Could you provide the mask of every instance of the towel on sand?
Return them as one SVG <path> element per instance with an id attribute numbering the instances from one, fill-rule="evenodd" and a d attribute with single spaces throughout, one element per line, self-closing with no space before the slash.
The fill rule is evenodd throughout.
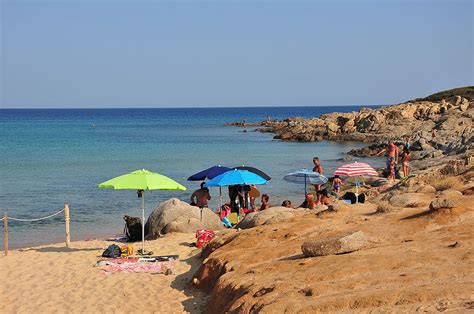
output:
<path id="1" fill-rule="evenodd" d="M 141 273 L 145 272 L 160 273 L 165 273 L 169 270 L 172 270 L 174 266 L 174 261 L 160 262 L 151 263 L 145 262 L 127 262 L 117 263 L 109 261 L 100 261 L 97 265 L 107 274 L 122 272 L 127 273 Z"/>

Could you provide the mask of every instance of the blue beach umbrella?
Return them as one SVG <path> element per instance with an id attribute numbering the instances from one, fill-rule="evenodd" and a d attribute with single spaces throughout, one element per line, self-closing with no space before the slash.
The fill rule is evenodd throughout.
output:
<path id="1" fill-rule="evenodd" d="M 236 185 L 258 185 L 265 184 L 269 181 L 256 174 L 246 170 L 239 170 L 235 169 L 224 173 L 206 182 L 205 185 L 207 187 L 218 187 Z"/>
<path id="2" fill-rule="evenodd" d="M 187 179 L 187 181 L 202 181 L 210 179 L 212 179 L 217 176 L 225 172 L 232 170 L 232 168 L 226 167 L 219 165 L 218 166 L 214 166 L 201 171 L 195 174 L 194 174 Z"/>
<path id="3" fill-rule="evenodd" d="M 235 169 L 242 170 L 246 170 L 258 175 L 268 181 L 271 180 L 271 177 L 261 170 L 253 167 L 242 165 L 243 166 L 239 166 L 235 167 Z"/>
<path id="4" fill-rule="evenodd" d="M 324 176 L 317 172 L 309 171 L 306 169 L 302 169 L 285 175 L 283 179 L 286 181 L 296 183 L 304 183 L 305 189 L 305 196 L 307 193 L 307 184 L 320 185 L 327 183 L 328 179 Z"/>

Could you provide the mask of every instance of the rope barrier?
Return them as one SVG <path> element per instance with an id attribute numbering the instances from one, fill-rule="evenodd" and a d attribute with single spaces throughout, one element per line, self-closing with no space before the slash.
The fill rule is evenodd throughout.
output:
<path id="1" fill-rule="evenodd" d="M 29 222 L 38 221 L 50 218 L 55 216 L 65 211 L 64 207 L 63 209 L 55 213 L 44 217 L 31 219 L 25 219 L 10 217 L 8 215 L 8 219 L 10 220 L 24 222 Z M 1 220 L 4 220 L 4 216 Z"/>
<path id="2" fill-rule="evenodd" d="M 8 254 L 8 220 L 23 222 L 31 222 L 43 220 L 51 218 L 60 214 L 64 212 L 65 226 L 66 243 L 66 247 L 69 248 L 70 246 L 70 224 L 69 207 L 68 203 L 64 203 L 64 208 L 55 213 L 49 215 L 44 217 L 28 219 L 24 218 L 17 218 L 8 216 L 8 212 L 6 209 L 2 218 L 0 218 L 0 221 L 3 221 L 4 228 L 4 240 L 3 238 L 5 256 L 9 255 Z"/>

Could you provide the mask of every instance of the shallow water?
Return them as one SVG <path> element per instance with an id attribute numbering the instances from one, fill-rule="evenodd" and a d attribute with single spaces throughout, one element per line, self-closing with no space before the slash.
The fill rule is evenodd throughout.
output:
<path id="1" fill-rule="evenodd" d="M 263 170 L 273 178 L 267 185 L 261 187 L 262 192 L 270 194 L 270 203 L 275 205 L 288 198 L 295 203 L 301 202 L 303 197 L 303 186 L 286 182 L 281 178 L 286 174 L 300 168 L 312 168 L 312 156 L 320 156 L 327 175 L 345 162 L 338 160 L 350 149 L 364 146 L 359 143 L 338 143 L 325 141 L 317 143 L 291 143 L 272 140 L 272 134 L 252 132 L 253 128 L 247 128 L 247 133 L 241 128 L 223 126 L 225 122 L 245 120 L 250 121 L 261 121 L 269 115 L 276 120 L 292 116 L 312 117 L 332 111 L 356 111 L 359 107 L 307 107 L 180 109 L 85 109 L 63 110 L 0 110 L 1 151 L 0 170 L 0 210 L 8 208 L 10 217 L 31 218 L 45 216 L 62 208 L 64 202 L 69 202 L 71 210 L 71 232 L 73 240 L 118 234 L 123 230 L 123 214 L 141 216 L 140 203 L 135 191 L 97 189 L 97 184 L 113 177 L 138 169 L 145 168 L 168 176 L 188 187 L 188 192 L 152 191 L 146 193 L 146 211 L 148 215 L 162 201 L 174 196 L 187 201 L 192 191 L 198 187 L 199 182 L 187 182 L 186 178 L 192 174 L 213 165 L 221 164 L 226 166 L 249 165 Z M 64 236 L 63 215 L 48 220 L 30 223 L 20 222 L 9 222 L 10 246 L 15 247 L 61 241 Z M 211 207 L 218 207 L 218 189 L 211 189 L 212 198 Z M 380 159 L 368 159 L 375 167 L 381 164 Z"/>

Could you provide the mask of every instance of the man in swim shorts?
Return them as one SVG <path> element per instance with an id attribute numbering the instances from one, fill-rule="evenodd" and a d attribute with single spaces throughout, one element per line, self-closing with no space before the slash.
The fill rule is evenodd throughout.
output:
<path id="1" fill-rule="evenodd" d="M 208 187 L 204 187 L 204 182 L 202 182 L 201 185 L 200 189 L 196 190 L 191 196 L 191 204 L 193 204 L 198 207 L 203 208 L 208 206 L 208 202 L 211 198 Z"/>

